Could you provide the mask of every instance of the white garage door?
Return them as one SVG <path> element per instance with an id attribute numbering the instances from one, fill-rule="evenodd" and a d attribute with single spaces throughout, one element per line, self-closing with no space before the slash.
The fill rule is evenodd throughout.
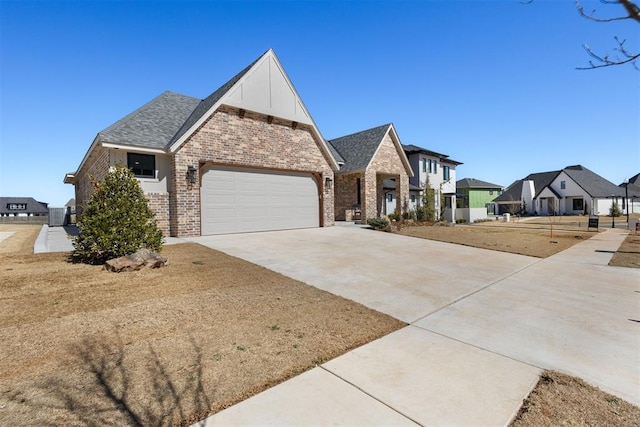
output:
<path id="1" fill-rule="evenodd" d="M 202 177 L 201 196 L 201 234 L 206 235 L 319 227 L 319 205 L 317 184 L 314 178 L 308 174 L 283 173 L 239 168 L 216 167 L 207 171 Z"/>

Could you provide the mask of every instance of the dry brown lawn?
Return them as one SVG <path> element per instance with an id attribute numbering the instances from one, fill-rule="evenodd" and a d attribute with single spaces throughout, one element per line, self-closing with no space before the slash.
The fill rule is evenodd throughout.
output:
<path id="1" fill-rule="evenodd" d="M 164 269 L 116 274 L 105 271 L 101 267 L 68 263 L 66 253 L 30 255 L 40 226 L 0 226 L 0 231 L 17 231 L 0 246 L 0 425 L 190 424 L 340 354 L 404 326 L 402 322 L 258 266 L 194 244 L 166 246 L 163 252 L 171 262 Z M 580 425 L 640 425 L 640 409 L 571 377 L 546 372 L 526 401 L 513 426 Z M 402 234 L 535 256 L 548 256 L 595 234 L 578 230 L 557 231 L 551 244 L 548 225 L 502 226 L 491 223 L 466 227 L 403 227 Z M 631 234 L 614 257 L 623 256 L 622 265 L 638 267 L 640 240 Z"/>
<path id="2" fill-rule="evenodd" d="M 401 227 L 399 233 L 404 235 L 458 244 L 487 249 L 513 253 L 542 258 L 550 256 L 564 250 L 593 236 L 596 232 L 589 232 L 585 229 L 579 230 L 569 230 L 567 226 L 563 227 L 554 226 L 553 232 L 548 224 L 545 229 L 537 226 L 529 227 L 521 223 L 505 225 L 496 221 L 472 225 L 463 225 L 449 226 L 436 224 L 420 225 Z"/>
<path id="3" fill-rule="evenodd" d="M 515 420 L 511 423 L 511 427 L 568 426 L 602 426 L 637 427 L 640 423 L 640 408 L 589 385 L 580 379 L 552 371 L 545 371 L 541 377 L 535 389 L 524 402 Z"/>
<path id="4" fill-rule="evenodd" d="M 195 244 L 166 246 L 162 253 L 169 258 L 169 265 L 161 269 L 115 274 L 96 266 L 69 263 L 64 253 L 29 255 L 0 255 L 0 425 L 124 425 L 137 424 L 154 425 L 193 422 L 349 350 L 404 326 L 402 322 L 357 304 L 260 267 Z"/>
<path id="5" fill-rule="evenodd" d="M 640 235 L 638 235 L 634 232 L 629 234 L 629 235 L 618 249 L 609 264 L 611 266 L 627 267 L 640 268 Z"/>

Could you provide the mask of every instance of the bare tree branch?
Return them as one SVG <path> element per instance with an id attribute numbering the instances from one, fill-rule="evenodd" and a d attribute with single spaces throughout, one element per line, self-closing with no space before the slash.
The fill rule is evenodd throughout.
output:
<path id="1" fill-rule="evenodd" d="M 618 45 L 614 50 L 622 54 L 622 57 L 617 56 L 613 59 L 610 57 L 608 52 L 603 55 L 596 54 L 586 43 L 582 45 L 588 55 L 595 59 L 595 63 L 591 60 L 588 67 L 577 67 L 576 70 L 587 70 L 622 65 L 630 63 L 638 70 L 640 70 L 635 62 L 640 58 L 640 53 L 636 54 L 628 51 L 624 45 L 626 40 L 620 40 L 616 35 L 615 39 Z M 632 19 L 640 24 L 640 7 L 630 0 L 599 0 L 604 4 L 621 4 L 625 9 L 628 15 L 610 18 L 600 18 L 595 16 L 595 10 L 589 14 L 585 12 L 583 7 L 579 0 L 575 0 L 576 7 L 580 15 L 587 19 L 597 22 L 611 22 Z"/>

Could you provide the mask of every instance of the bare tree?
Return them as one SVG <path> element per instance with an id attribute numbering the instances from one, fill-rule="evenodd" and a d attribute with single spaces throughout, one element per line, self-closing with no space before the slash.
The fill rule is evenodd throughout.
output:
<path id="1" fill-rule="evenodd" d="M 587 70 L 628 64 L 632 64 L 636 70 L 640 70 L 636 62 L 640 57 L 640 53 L 635 53 L 631 51 L 625 46 L 626 40 L 615 36 L 616 45 L 613 49 L 613 54 L 607 52 L 600 54 L 594 52 L 588 44 L 584 43 L 582 47 L 592 59 L 589 62 L 589 66 L 585 67 L 575 67 L 579 70 Z M 640 23 L 640 8 L 636 2 L 631 0 L 600 0 L 601 3 L 607 5 L 621 5 L 625 10 L 624 14 L 610 17 L 603 17 L 597 16 L 595 9 L 589 13 L 585 11 L 584 7 L 579 0 L 574 0 L 579 14 L 583 17 L 592 21 L 600 23 L 607 23 L 630 20 Z M 531 4 L 535 0 L 522 0 L 521 4 Z"/>
<path id="2" fill-rule="evenodd" d="M 601 54 L 597 54 L 585 43 L 583 47 L 589 56 L 593 58 L 589 63 L 589 67 L 576 67 L 580 70 L 594 69 L 619 65 L 630 63 L 638 70 L 640 70 L 635 62 L 640 58 L 640 53 L 634 53 L 628 50 L 625 46 L 626 39 L 622 39 L 615 35 L 614 39 L 617 45 L 613 50 L 615 52 L 613 56 L 608 52 Z M 628 0 L 600 0 L 601 3 L 609 5 L 614 4 L 621 4 L 625 10 L 625 15 L 610 17 L 597 17 L 595 9 L 591 13 L 587 13 L 579 0 L 575 0 L 576 6 L 579 13 L 582 17 L 596 22 L 605 23 L 627 20 L 633 20 L 640 24 L 640 9 L 634 1 Z"/>

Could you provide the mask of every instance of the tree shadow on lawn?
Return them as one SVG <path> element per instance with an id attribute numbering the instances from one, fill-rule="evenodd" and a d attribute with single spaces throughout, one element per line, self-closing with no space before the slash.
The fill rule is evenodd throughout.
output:
<path id="1" fill-rule="evenodd" d="M 203 361 L 201 348 L 191 337 L 192 357 L 187 368 L 177 370 L 156 351 L 151 344 L 140 353 L 133 355 L 119 337 L 109 340 L 105 335 L 83 340 L 73 351 L 77 374 L 64 377 L 58 376 L 47 379 L 39 387 L 44 393 L 41 401 L 28 401 L 30 406 L 46 410 L 54 418 L 48 420 L 51 424 L 114 425 L 144 426 L 149 425 L 187 425 L 199 421 L 209 413 L 211 402 L 203 382 Z M 181 365 L 185 362 L 182 358 Z"/>

